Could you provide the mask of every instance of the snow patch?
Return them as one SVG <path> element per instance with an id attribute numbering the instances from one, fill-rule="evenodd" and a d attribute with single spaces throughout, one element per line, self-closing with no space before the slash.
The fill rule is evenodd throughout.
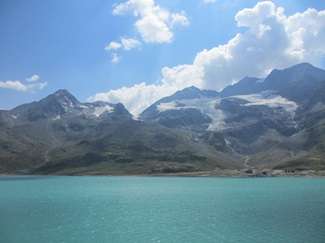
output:
<path id="1" fill-rule="evenodd" d="M 207 106 L 203 106 L 201 110 L 202 112 L 207 114 L 211 119 L 212 121 L 209 126 L 207 130 L 212 131 L 219 131 L 224 129 L 225 127 L 225 120 L 226 116 L 224 112 L 220 109 L 217 109 L 218 104 L 219 106 L 220 100 L 212 100 L 214 101 L 207 102 Z"/>
<path id="2" fill-rule="evenodd" d="M 160 112 L 162 112 L 170 110 L 177 110 L 180 108 L 178 107 L 177 106 L 176 102 L 169 102 L 167 103 L 161 103 L 157 106 L 157 110 Z"/>
<path id="3" fill-rule="evenodd" d="M 198 110 L 203 114 L 207 115 L 212 120 L 207 129 L 212 131 L 219 130 L 223 130 L 225 126 L 225 120 L 226 116 L 222 110 L 217 108 L 217 107 L 220 103 L 220 99 L 212 98 L 199 98 L 195 99 L 186 99 L 165 103 L 160 103 L 157 107 L 157 111 L 162 112 L 172 110 L 197 109 Z"/>
<path id="4" fill-rule="evenodd" d="M 279 95 L 273 94 L 269 92 L 264 92 L 255 94 L 248 95 L 244 95 L 232 96 L 232 97 L 244 100 L 248 102 L 249 103 L 244 104 L 244 106 L 258 106 L 260 105 L 267 106 L 271 108 L 281 108 L 288 112 L 292 114 L 294 114 L 298 107 L 298 105 L 293 101 L 287 99 Z"/>
<path id="5" fill-rule="evenodd" d="M 67 97 L 63 96 L 63 100 L 59 102 L 61 103 L 61 105 L 65 112 L 71 111 L 70 110 L 70 109 L 75 107 L 75 104 Z"/>
<path id="6" fill-rule="evenodd" d="M 89 107 L 85 105 L 79 105 L 79 108 L 84 109 L 88 109 Z"/>
<path id="7" fill-rule="evenodd" d="M 104 105 L 106 106 L 95 107 L 94 112 L 93 110 L 93 115 L 97 117 L 99 117 L 103 114 L 106 113 L 110 113 L 114 111 L 114 107 L 113 107 L 109 105 Z"/>

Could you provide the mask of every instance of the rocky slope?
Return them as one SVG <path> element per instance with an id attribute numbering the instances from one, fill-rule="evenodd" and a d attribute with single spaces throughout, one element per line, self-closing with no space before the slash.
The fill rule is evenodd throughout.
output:
<path id="1" fill-rule="evenodd" d="M 228 167 L 236 168 L 241 166 L 223 153 L 216 153 L 213 148 L 194 140 L 190 133 L 176 131 L 157 124 L 144 123 L 133 119 L 131 114 L 126 110 L 122 104 L 112 104 L 103 102 L 87 103 L 82 103 L 65 90 L 60 90 L 38 102 L 20 106 L 12 110 L 0 112 L 0 172 L 7 173 L 74 174 L 93 174 L 156 173 L 205 170 Z"/>
<path id="2" fill-rule="evenodd" d="M 176 127 L 181 130 L 187 130 L 192 132 L 197 140 L 215 147 L 215 151 L 222 151 L 227 154 L 239 156 L 246 167 L 259 168 L 325 169 L 324 144 L 325 133 L 324 126 L 325 119 L 325 71 L 308 64 L 304 63 L 282 70 L 274 70 L 265 78 L 246 78 L 231 86 L 225 88 L 222 92 L 211 95 L 205 95 L 207 91 L 202 91 L 193 87 L 179 92 L 175 95 L 162 99 L 158 101 L 142 113 L 141 118 L 146 121 L 152 121 L 168 127 Z M 188 96 L 181 93 L 187 94 L 189 90 L 197 95 Z"/>
<path id="3" fill-rule="evenodd" d="M 293 171 L 302 170 L 325 170 L 325 71 L 304 63 L 282 70 L 274 70 L 265 78 L 246 78 L 220 92 L 199 89 L 195 87 L 190 87 L 157 101 L 145 110 L 136 121 L 122 104 L 112 104 L 104 102 L 81 103 L 66 90 L 60 90 L 37 102 L 23 105 L 8 111 L 0 111 L 0 173 L 74 174 L 136 174 L 169 173 L 195 173 L 199 171 L 213 171 L 241 169 L 246 170 L 268 170 L 277 169 Z"/>

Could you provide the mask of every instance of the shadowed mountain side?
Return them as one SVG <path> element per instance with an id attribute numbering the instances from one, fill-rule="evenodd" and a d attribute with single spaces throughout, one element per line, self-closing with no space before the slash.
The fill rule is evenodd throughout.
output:
<path id="1" fill-rule="evenodd" d="M 325 169 L 323 144 L 325 131 L 322 129 L 325 117 L 325 71 L 306 63 L 302 63 L 283 70 L 274 70 L 265 78 L 259 78 L 247 77 L 235 84 L 227 87 L 217 95 L 211 96 L 197 95 L 193 98 L 182 94 L 182 92 L 187 93 L 187 89 L 178 92 L 174 95 L 161 99 L 144 111 L 140 117 L 144 120 L 156 122 L 167 127 L 190 131 L 197 139 L 214 147 L 216 151 L 222 151 L 228 154 L 240 155 L 246 166 L 268 168 L 285 166 L 304 169 Z M 200 93 L 197 88 L 195 93 Z"/>
<path id="2" fill-rule="evenodd" d="M 140 116 L 140 120 L 135 120 L 123 105 L 104 102 L 84 103 L 80 102 L 66 90 L 60 90 L 37 102 L 23 105 L 8 111 L 0 111 L 0 173 L 74 174 L 151 174 L 211 171 L 222 169 L 246 169 L 325 170 L 325 71 L 305 63 L 282 70 L 273 70 L 265 79 L 245 78 L 237 83 L 224 89 L 221 93 L 190 87 L 177 92 L 173 95 L 159 100 L 145 110 Z"/>
<path id="3" fill-rule="evenodd" d="M 120 104 L 111 104 L 103 102 L 89 103 L 81 103 L 66 91 L 59 91 L 40 101 L 18 107 L 10 111 L 1 111 L 0 164 L 1 172 L 5 173 L 18 171 L 32 173 L 50 173 L 71 174 L 84 172 L 97 174 L 150 173 L 183 172 L 230 167 L 237 168 L 241 165 L 229 156 L 217 153 L 210 147 L 193 140 L 190 133 L 185 133 L 166 128 L 160 125 L 133 120 L 131 114 Z"/>

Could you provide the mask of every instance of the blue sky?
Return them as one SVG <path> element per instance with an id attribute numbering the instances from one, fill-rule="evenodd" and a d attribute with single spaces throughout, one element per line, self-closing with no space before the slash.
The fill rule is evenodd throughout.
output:
<path id="1" fill-rule="evenodd" d="M 26 90 L 18 90 L 0 86 L 0 109 L 6 109 L 11 108 L 23 103 L 39 99 L 61 88 L 67 89 L 82 101 L 86 101 L 90 96 L 98 100 L 97 94 L 119 89 L 124 86 L 128 87 L 143 82 L 147 85 L 160 83 L 162 79 L 162 67 L 174 67 L 185 64 L 192 64 L 196 56 L 204 49 L 209 50 L 220 45 L 225 44 L 246 27 L 238 27 L 234 18 L 237 13 L 245 8 L 252 8 L 259 2 L 251 0 L 231 0 L 225 1 L 217 0 L 213 3 L 204 4 L 204 0 L 155 0 L 154 5 L 173 13 L 180 13 L 186 17 L 189 24 L 170 27 L 174 37 L 167 43 L 154 43 L 145 40 L 134 25 L 139 17 L 135 16 L 130 12 L 118 15 L 112 15 L 113 8 L 128 1 L 92 0 L 50 0 L 46 1 L 38 0 L 0 0 L 0 82 L 17 81 L 27 84 L 48 84 L 43 89 L 36 85 Z M 280 0 L 272 2 L 278 7 L 283 7 L 287 16 L 306 11 L 307 8 L 314 8 L 318 11 L 325 10 L 325 2 L 321 0 Z M 104 50 L 111 41 L 120 41 L 121 37 L 135 39 L 142 43 L 140 47 L 126 51 L 120 49 L 116 51 L 120 58 L 119 63 L 112 63 L 112 55 L 116 52 Z M 123 101 L 130 102 L 126 98 L 112 97 L 111 92 L 107 101 Z M 324 67 L 324 57 L 318 58 L 315 64 Z M 155 97 L 150 97 L 149 102 L 153 101 L 166 93 L 161 92 Z M 25 80 L 33 75 L 38 75 L 34 82 Z M 213 88 L 213 85 L 200 85 L 204 88 Z M 228 79 L 225 83 L 233 81 Z M 167 95 L 172 91 L 168 90 Z"/>

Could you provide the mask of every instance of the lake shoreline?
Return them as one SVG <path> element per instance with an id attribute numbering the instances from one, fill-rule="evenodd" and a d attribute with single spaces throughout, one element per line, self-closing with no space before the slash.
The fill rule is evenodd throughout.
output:
<path id="1" fill-rule="evenodd" d="M 0 177 L 13 176 L 51 176 L 132 176 L 155 177 L 214 177 L 227 178 L 225 177 L 234 178 L 263 178 L 286 177 L 325 177 L 325 170 L 315 171 L 317 170 L 303 170 L 295 171 L 273 170 L 215 170 L 213 171 L 202 171 L 186 172 L 164 173 L 100 173 L 96 172 L 72 173 L 62 173 L 44 174 L 22 173 L 0 173 Z"/>

